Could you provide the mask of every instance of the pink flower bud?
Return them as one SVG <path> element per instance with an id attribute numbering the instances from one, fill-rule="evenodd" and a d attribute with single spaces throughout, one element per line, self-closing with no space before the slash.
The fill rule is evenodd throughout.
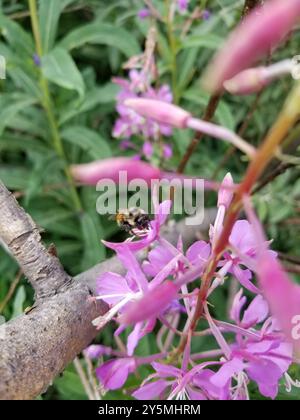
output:
<path id="1" fill-rule="evenodd" d="M 190 113 L 175 105 L 165 102 L 153 99 L 135 98 L 125 100 L 124 105 L 132 109 L 137 113 L 147 118 L 153 119 L 158 122 L 167 125 L 169 125 L 180 128 L 186 128 L 186 121 L 191 117 Z"/>
<path id="2" fill-rule="evenodd" d="M 274 0 L 266 3 L 263 7 L 257 8 L 245 19 L 231 35 L 220 52 L 219 51 L 206 71 L 204 76 L 203 83 L 206 89 L 211 92 L 221 91 L 224 81 L 231 79 L 238 73 L 247 68 L 264 54 L 268 53 L 272 47 L 278 45 L 291 29 L 298 19 L 300 15 L 300 0 Z"/>
<path id="3" fill-rule="evenodd" d="M 175 298 L 178 291 L 178 287 L 170 281 L 166 281 L 166 282 L 156 287 L 152 290 L 147 293 L 144 297 L 139 300 L 128 305 L 128 306 L 121 317 L 120 322 L 126 324 L 135 324 L 138 322 L 157 317 L 162 311 L 164 311 L 174 298 Z"/>
<path id="4" fill-rule="evenodd" d="M 233 196 L 233 192 L 234 184 L 233 179 L 230 173 L 227 173 L 222 182 L 221 185 L 218 195 L 218 206 L 219 208 L 222 204 L 227 210 L 231 203 Z"/>
<path id="5" fill-rule="evenodd" d="M 265 67 L 259 67 L 255 68 L 247 69 L 239 73 L 231 79 L 224 82 L 223 87 L 230 93 L 234 95 L 245 95 L 253 93 L 258 92 L 267 85 L 269 81 L 266 77 Z"/>
<path id="6" fill-rule="evenodd" d="M 259 67 L 247 69 L 239 73 L 229 80 L 226 80 L 223 85 L 226 90 L 232 94 L 244 95 L 257 92 L 267 85 L 275 79 L 287 74 L 291 74 L 293 67 L 293 60 L 288 59 L 273 64 L 267 67 Z"/>
<path id="7" fill-rule="evenodd" d="M 128 182 L 137 178 L 145 180 L 149 185 L 152 179 L 160 179 L 161 174 L 159 169 L 145 162 L 125 157 L 120 157 L 116 158 L 113 158 L 91 162 L 86 164 L 74 165 L 70 169 L 75 180 L 87 185 L 96 185 L 100 179 L 110 179 L 118 184 L 119 181 L 119 176 L 120 172 L 126 172 Z"/>

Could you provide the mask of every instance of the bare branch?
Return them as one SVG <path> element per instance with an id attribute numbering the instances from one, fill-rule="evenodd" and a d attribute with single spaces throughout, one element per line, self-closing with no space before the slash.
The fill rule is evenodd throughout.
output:
<path id="1" fill-rule="evenodd" d="M 23 272 L 35 290 L 35 296 L 36 300 L 54 295 L 64 288 L 68 287 L 72 280 L 70 276 L 66 274 L 58 259 L 54 256 L 49 254 L 42 243 L 38 228 L 31 218 L 18 204 L 13 195 L 9 192 L 0 180 L 0 237 L 7 246 L 18 262 Z"/>

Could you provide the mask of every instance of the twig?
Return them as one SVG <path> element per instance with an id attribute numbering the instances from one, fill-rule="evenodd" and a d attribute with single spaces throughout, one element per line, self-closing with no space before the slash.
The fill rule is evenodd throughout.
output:
<path id="1" fill-rule="evenodd" d="M 1 301 L 0 308 L 0 312 L 1 314 L 4 310 L 6 306 L 12 297 L 17 286 L 22 276 L 22 270 L 19 270 L 15 278 L 11 284 L 7 294 L 2 302 Z"/>
<path id="2" fill-rule="evenodd" d="M 179 164 L 177 169 L 177 173 L 181 174 L 183 173 L 190 158 L 194 152 L 197 146 L 200 141 L 204 136 L 204 133 L 199 132 L 193 139 L 188 147 L 185 154 Z M 221 97 L 220 95 L 216 95 L 211 97 L 206 108 L 204 115 L 203 120 L 208 122 L 211 121 L 212 117 L 213 117 L 218 105 L 219 101 Z"/>
<path id="3" fill-rule="evenodd" d="M 89 381 L 90 384 L 93 390 L 95 398 L 98 401 L 102 399 L 98 389 L 98 385 L 94 374 L 94 370 L 93 365 L 91 361 L 83 352 L 84 359 L 87 366 L 87 373 Z"/>
<path id="4" fill-rule="evenodd" d="M 94 400 L 96 399 L 94 395 L 93 391 L 90 385 L 85 373 L 79 360 L 78 357 L 76 357 L 73 362 L 75 368 L 77 372 L 85 391 L 89 399 L 90 400 Z"/>

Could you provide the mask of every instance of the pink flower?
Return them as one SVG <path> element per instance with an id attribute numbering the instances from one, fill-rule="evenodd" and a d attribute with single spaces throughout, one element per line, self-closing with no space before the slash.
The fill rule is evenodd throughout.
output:
<path id="1" fill-rule="evenodd" d="M 125 102 L 125 106 L 134 110 L 137 114 L 158 122 L 161 123 L 179 128 L 186 128 L 186 124 L 187 120 L 191 117 L 190 113 L 175 105 L 169 103 L 165 103 L 155 99 L 143 98 L 134 98 L 132 99 L 127 99 Z"/>
<path id="2" fill-rule="evenodd" d="M 250 156 L 252 159 L 255 154 L 255 148 L 229 129 L 206 121 L 195 118 L 193 118 L 191 114 L 178 106 L 155 99 L 141 98 L 135 98 L 131 99 L 127 99 L 124 103 L 125 106 L 133 110 L 136 114 L 149 119 L 157 121 L 158 123 L 179 128 L 190 128 L 196 131 L 202 132 L 206 134 L 219 139 L 228 141 Z"/>
<path id="3" fill-rule="evenodd" d="M 118 183 L 120 172 L 126 172 L 128 182 L 137 178 L 145 180 L 149 185 L 152 179 L 160 179 L 161 173 L 159 169 L 145 162 L 131 158 L 121 157 L 107 159 L 96 161 L 90 163 L 71 166 L 71 171 L 75 180 L 87 185 L 96 185 L 101 179 L 108 179 Z"/>
<path id="4" fill-rule="evenodd" d="M 151 15 L 151 13 L 149 9 L 145 8 L 144 9 L 140 9 L 138 12 L 138 17 L 142 20 L 143 20 Z"/>
<path id="5" fill-rule="evenodd" d="M 143 269 L 147 275 L 154 276 L 158 274 L 174 257 L 174 253 L 168 248 L 162 245 L 158 245 L 152 250 L 148 254 L 148 260 L 143 262 Z M 190 246 L 186 252 L 186 259 L 190 264 L 199 266 L 202 265 L 203 271 L 208 260 L 211 250 L 210 245 L 204 241 L 197 241 L 192 245 Z M 175 275 L 186 272 L 188 268 L 187 263 L 179 260 L 177 264 L 174 268 L 171 274 Z M 180 251 L 179 245 L 177 250 Z"/>
<path id="6" fill-rule="evenodd" d="M 159 135 L 170 136 L 172 133 L 172 129 L 168 124 L 163 122 L 159 124 L 149 118 L 145 119 L 127 106 L 126 101 L 138 98 L 147 98 L 164 102 L 171 103 L 173 99 L 170 89 L 167 85 L 164 85 L 159 88 L 154 88 L 150 86 L 149 77 L 142 72 L 131 70 L 129 73 L 129 80 L 117 78 L 113 79 L 115 83 L 119 85 L 122 89 L 117 96 L 117 110 L 119 114 L 119 117 L 115 124 L 113 131 L 113 136 L 117 138 L 130 138 L 131 136 L 140 134 L 146 139 L 157 139 Z"/>
<path id="7" fill-rule="evenodd" d="M 208 91 L 213 92 L 219 91 L 222 88 L 224 81 L 231 79 L 238 73 L 247 68 L 264 54 L 268 53 L 272 47 L 276 47 L 292 28 L 297 21 L 300 15 L 300 0 L 290 0 L 286 1 L 278 0 L 268 1 L 264 7 L 258 8 L 249 15 L 230 36 L 225 45 L 217 54 L 208 68 L 204 76 L 203 83 Z"/>
<path id="8" fill-rule="evenodd" d="M 177 0 L 177 5 L 180 13 L 184 13 L 186 12 L 188 8 L 189 0 Z"/>
<path id="9" fill-rule="evenodd" d="M 260 265 L 257 258 L 260 248 L 255 237 L 255 232 L 252 225 L 246 220 L 238 220 L 234 225 L 229 240 L 230 245 L 235 249 L 231 252 L 226 252 L 224 255 L 224 259 L 221 263 L 222 267 L 226 265 L 227 272 L 232 273 L 241 284 L 243 286 L 255 294 L 260 293 L 260 290 L 251 282 L 252 276 L 252 270 Z M 271 261 L 275 261 L 276 253 L 270 250 L 267 251 Z M 249 267 L 244 270 L 243 266 Z"/>
<path id="10" fill-rule="evenodd" d="M 237 293 L 234 300 L 231 311 L 231 318 L 237 323 L 238 327 L 236 331 L 236 340 L 231 346 L 231 352 L 230 357 L 210 380 L 213 384 L 220 387 L 231 382 L 233 378 L 237 382 L 237 386 L 231 386 L 231 399 L 248 399 L 248 393 L 247 386 L 249 378 L 257 383 L 261 394 L 267 397 L 275 398 L 278 392 L 278 385 L 279 381 L 287 371 L 292 362 L 293 358 L 292 346 L 284 340 L 283 335 L 274 327 L 277 324 L 273 322 L 271 318 L 266 319 L 269 313 L 268 304 L 261 295 L 256 296 L 244 312 L 243 317 L 241 314 L 242 309 L 246 302 L 246 298 L 242 296 L 242 290 Z M 221 323 L 225 331 L 234 331 L 234 328 L 230 328 L 227 323 Z M 253 328 L 264 321 L 266 322 L 262 325 L 260 332 Z"/>
<path id="11" fill-rule="evenodd" d="M 136 369 L 136 363 L 134 358 L 120 358 L 108 361 L 104 363 L 96 369 L 96 374 L 99 380 L 106 390 L 115 390 L 121 388 L 125 383 L 130 373 L 133 373 Z"/>
<path id="12" fill-rule="evenodd" d="M 151 364 L 155 371 L 155 373 L 145 380 L 141 387 L 132 394 L 138 400 L 164 399 L 173 400 L 173 399 L 180 400 L 185 399 L 196 400 L 219 399 L 217 400 L 227 399 L 228 395 L 228 385 L 226 384 L 221 387 L 215 386 L 210 380 L 214 373 L 211 369 L 204 369 L 210 364 L 219 364 L 214 362 L 210 363 L 208 362 L 197 366 L 189 371 L 175 367 L 171 365 L 166 365 L 155 362 Z M 155 381 L 149 382 L 152 378 Z"/>

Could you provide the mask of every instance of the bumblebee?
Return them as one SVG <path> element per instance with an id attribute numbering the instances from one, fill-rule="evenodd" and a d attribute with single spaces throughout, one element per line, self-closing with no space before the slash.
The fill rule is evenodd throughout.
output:
<path id="1" fill-rule="evenodd" d="M 139 233 L 142 233 L 148 229 L 149 229 L 151 220 L 150 216 L 146 213 L 142 209 L 133 207 L 133 208 L 121 210 L 118 211 L 115 217 L 116 222 L 121 229 L 131 234 L 131 235 L 135 235 Z"/>

